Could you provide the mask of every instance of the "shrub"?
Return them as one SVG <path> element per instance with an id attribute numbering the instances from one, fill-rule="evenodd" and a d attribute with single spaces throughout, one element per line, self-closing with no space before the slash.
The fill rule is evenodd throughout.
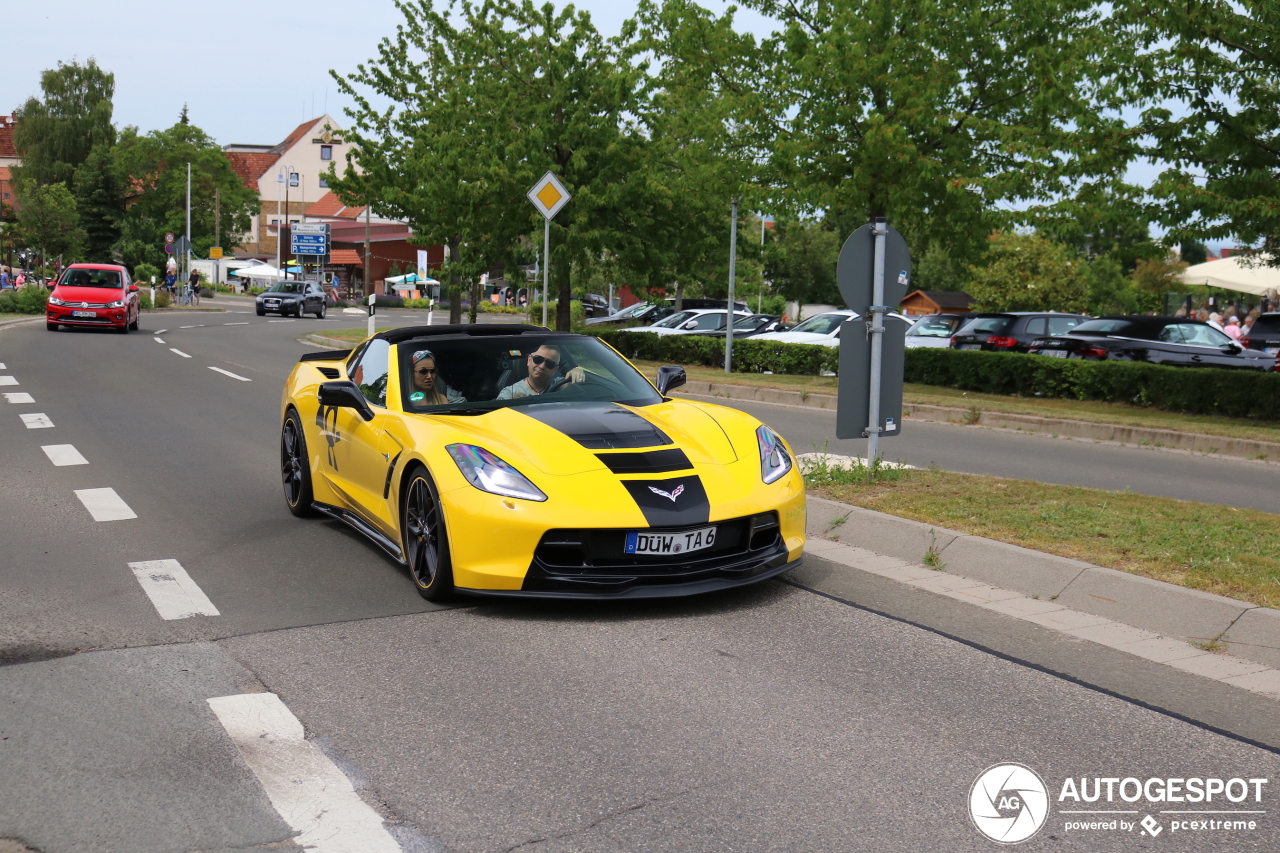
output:
<path id="1" fill-rule="evenodd" d="M 589 331 L 608 343 L 629 359 L 709 366 L 722 366 L 724 361 L 724 339 L 692 335 L 672 335 L 662 336 L 648 332 L 633 332 L 618 330 L 598 331 L 593 327 L 588 327 Z M 768 372 L 808 375 L 832 374 L 838 372 L 839 348 L 814 345 L 753 340 L 749 338 L 733 342 L 733 368 L 735 372 L 754 373 Z"/>
<path id="2" fill-rule="evenodd" d="M 152 305 L 149 288 L 140 288 L 138 295 L 140 309 L 145 310 L 152 310 Z"/>
<path id="3" fill-rule="evenodd" d="M 158 309 L 162 309 L 170 307 L 172 300 L 170 294 L 166 291 L 157 291 L 156 296 L 155 307 Z"/>
<path id="4" fill-rule="evenodd" d="M 137 264 L 133 271 L 133 280 L 141 286 L 144 284 L 150 287 L 153 276 L 158 283 L 163 277 L 160 268 L 146 262 Z"/>
<path id="5" fill-rule="evenodd" d="M 521 314 L 528 313 L 532 323 L 541 322 L 542 304 L 539 300 L 513 312 Z M 572 300 L 570 304 L 570 319 L 572 323 L 585 321 L 585 308 L 579 300 Z M 548 323 L 554 325 L 558 301 L 553 301 L 547 303 Z M 499 306 L 491 306 L 496 308 Z"/>
<path id="6" fill-rule="evenodd" d="M 7 289 L 0 292 L 0 313 L 11 313 L 37 315 L 45 313 L 48 296 L 50 292 L 44 285 L 29 285 L 16 290 Z"/>

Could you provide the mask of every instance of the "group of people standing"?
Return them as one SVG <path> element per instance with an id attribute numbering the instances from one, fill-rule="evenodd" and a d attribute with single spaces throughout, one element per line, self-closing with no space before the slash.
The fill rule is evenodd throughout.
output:
<path id="1" fill-rule="evenodd" d="M 0 289 L 12 289 L 19 288 L 25 285 L 27 281 L 25 274 L 22 270 L 17 271 L 16 276 L 9 267 L 0 267 Z"/>

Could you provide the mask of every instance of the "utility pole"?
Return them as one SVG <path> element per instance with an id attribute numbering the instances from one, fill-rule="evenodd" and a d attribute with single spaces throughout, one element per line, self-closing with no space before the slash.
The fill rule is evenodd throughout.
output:
<path id="1" fill-rule="evenodd" d="M 186 242 L 187 248 L 185 254 L 185 260 L 186 268 L 183 273 L 189 278 L 190 272 L 191 248 L 191 165 L 188 161 L 187 168 L 186 205 Z"/>
<path id="2" fill-rule="evenodd" d="M 220 236 L 220 188 L 215 186 L 215 246 L 221 247 Z M 214 259 L 214 268 L 213 283 L 215 287 L 219 283 L 220 265 L 220 259 Z"/>
<path id="3" fill-rule="evenodd" d="M 728 308 L 726 318 L 725 358 L 724 365 L 726 373 L 732 373 L 732 358 L 733 324 L 736 319 L 735 310 L 736 251 L 738 210 L 738 200 L 732 202 L 731 213 L 731 237 L 729 267 L 728 300 Z"/>
<path id="4" fill-rule="evenodd" d="M 365 224 L 364 257 L 364 291 L 366 295 L 374 293 L 373 284 L 371 280 L 371 260 L 370 237 L 370 215 L 371 205 L 366 203 Z"/>

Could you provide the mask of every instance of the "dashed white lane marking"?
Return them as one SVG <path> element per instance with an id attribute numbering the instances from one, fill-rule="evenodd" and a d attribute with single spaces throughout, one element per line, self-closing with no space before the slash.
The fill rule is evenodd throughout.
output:
<path id="1" fill-rule="evenodd" d="M 152 339 L 154 340 L 158 343 L 163 344 L 165 344 L 165 342 L 161 337 L 157 336 L 156 336 Z"/>
<path id="2" fill-rule="evenodd" d="M 180 329 L 184 329 L 199 328 L 205 327 L 205 324 L 198 324 L 195 325 L 180 326 Z"/>
<path id="3" fill-rule="evenodd" d="M 54 425 L 50 418 L 44 413 L 22 413 L 20 417 L 28 429 L 53 428 Z"/>
<path id="4" fill-rule="evenodd" d="M 0 386 L 17 386 L 19 383 L 16 378 L 12 376 L 5 375 L 0 377 Z"/>
<path id="5" fill-rule="evenodd" d="M 175 348 L 170 348 L 171 352 L 173 352 L 178 355 L 185 358 L 191 358 L 191 356 L 182 351 Z"/>
<path id="6" fill-rule="evenodd" d="M 207 596 L 191 578 L 178 561 L 173 559 L 164 559 L 128 563 L 130 568 L 162 618 L 168 620 L 182 619 L 197 615 L 219 616 L 219 612 Z"/>
<path id="7" fill-rule="evenodd" d="M 7 368 L 5 364 L 6 363 L 0 362 L 0 370 L 2 370 L 7 369 Z"/>
<path id="8" fill-rule="evenodd" d="M 295 319 L 291 318 L 287 319 L 267 320 L 268 323 L 278 323 L 291 322 L 295 322 Z"/>
<path id="9" fill-rule="evenodd" d="M 251 379 L 244 377 L 223 369 L 216 367 L 210 366 L 209 369 L 238 380 L 248 382 L 252 381 Z"/>
<path id="10" fill-rule="evenodd" d="M 23 392 L 11 392 L 3 394 L 7 402 L 15 404 L 30 403 L 34 403 L 34 399 L 29 393 Z"/>
<path id="11" fill-rule="evenodd" d="M 229 323 L 225 323 L 222 325 L 227 326 L 250 325 L 249 322 L 233 322 Z"/>
<path id="12" fill-rule="evenodd" d="M 138 517 L 113 489 L 109 488 L 75 490 L 75 494 L 93 517 L 96 522 L 131 519 Z"/>
<path id="13" fill-rule="evenodd" d="M 165 334 L 169 330 L 165 329 L 161 329 L 163 330 L 159 330 L 155 333 L 158 335 L 162 335 Z"/>
<path id="14" fill-rule="evenodd" d="M 300 834 L 295 839 L 299 846 L 316 853 L 401 853 L 401 848 L 384 826 L 381 816 L 358 796 L 348 778 L 326 757 L 319 747 L 305 739 L 303 726 L 275 693 L 252 693 L 211 698 L 206 700 L 284 821 Z"/>
<path id="15" fill-rule="evenodd" d="M 49 458 L 54 465 L 59 467 L 77 465 L 86 465 L 90 463 L 72 444 L 46 445 L 41 448 Z"/>

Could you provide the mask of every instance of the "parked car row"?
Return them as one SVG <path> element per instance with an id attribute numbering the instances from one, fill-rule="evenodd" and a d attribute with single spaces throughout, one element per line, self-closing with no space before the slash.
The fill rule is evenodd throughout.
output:
<path id="1" fill-rule="evenodd" d="M 1268 370 L 1280 369 L 1277 358 L 1277 349 L 1255 349 L 1236 341 L 1206 323 L 1177 317 L 1156 317 L 1144 315 L 1123 315 L 1089 320 L 1076 326 L 1068 334 L 1041 338 L 1032 342 L 1029 349 L 1032 354 L 1097 361 L 1108 360 L 1137 361 L 1178 366 L 1205 366 L 1225 368 Z"/>

